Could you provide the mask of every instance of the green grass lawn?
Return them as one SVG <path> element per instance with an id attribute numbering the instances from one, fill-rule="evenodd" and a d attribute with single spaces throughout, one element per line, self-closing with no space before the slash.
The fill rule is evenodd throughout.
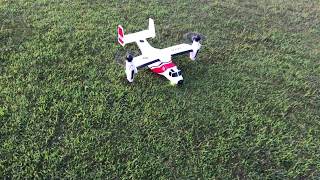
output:
<path id="1" fill-rule="evenodd" d="M 77 0 L 72 1 L 58 0 L 0 0 L 0 178 L 65 178 L 88 179 L 94 178 L 123 179 L 209 179 L 320 179 L 320 2 L 316 0 L 276 0 L 226 1 L 206 0 L 151 1 L 139 2 L 135 1 Z M 116 41 L 116 30 L 118 23 L 124 26 L 126 32 L 134 32 L 147 28 L 149 16 L 155 20 L 157 37 L 149 40 L 152 45 L 162 48 L 183 42 L 183 35 L 188 32 L 199 32 L 206 37 L 197 61 L 192 63 L 187 56 L 180 56 L 174 59 L 179 68 L 183 69 L 185 82 L 182 87 L 172 87 L 167 80 L 144 70 L 139 71 L 133 84 L 128 84 L 125 79 L 124 67 L 117 64 L 114 57 L 117 51 L 125 51 Z M 136 50 L 136 45 L 125 46 L 125 50 Z"/>

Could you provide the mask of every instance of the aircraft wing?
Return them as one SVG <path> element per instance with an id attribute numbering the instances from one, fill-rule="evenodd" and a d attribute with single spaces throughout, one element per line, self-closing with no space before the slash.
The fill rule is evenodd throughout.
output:
<path id="1" fill-rule="evenodd" d="M 141 56 L 134 57 L 132 63 L 133 61 L 134 66 L 138 68 L 138 69 L 152 64 L 160 61 L 160 59 L 152 58 L 151 56 L 151 58 L 147 56 L 139 55 Z"/>
<path id="2" fill-rule="evenodd" d="M 165 50 L 165 51 L 169 53 L 173 56 L 189 52 L 193 51 L 192 45 L 186 44 L 181 44 L 173 46 L 163 49 Z"/>

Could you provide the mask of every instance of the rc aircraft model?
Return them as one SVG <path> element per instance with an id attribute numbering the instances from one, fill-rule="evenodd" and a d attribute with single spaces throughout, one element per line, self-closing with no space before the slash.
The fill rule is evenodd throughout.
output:
<path id="1" fill-rule="evenodd" d="M 183 79 L 181 71 L 177 67 L 172 61 L 172 56 L 179 55 L 179 54 L 188 53 L 191 60 L 195 60 L 201 46 L 200 42 L 201 38 L 198 34 L 192 37 L 192 44 L 187 44 L 185 43 L 177 45 L 162 49 L 158 49 L 151 46 L 146 39 L 155 37 L 155 28 L 153 19 L 149 18 L 149 25 L 148 30 L 144 30 L 139 32 L 127 34 L 125 36 L 123 26 L 119 25 L 117 30 L 118 34 L 118 41 L 120 45 L 124 46 L 129 43 L 136 42 L 141 52 L 141 55 L 134 57 L 130 54 L 126 56 L 126 74 L 128 82 L 133 82 L 135 74 L 137 73 L 139 68 L 147 67 L 155 73 L 165 76 L 169 80 L 172 85 L 179 85 L 183 84 Z"/>

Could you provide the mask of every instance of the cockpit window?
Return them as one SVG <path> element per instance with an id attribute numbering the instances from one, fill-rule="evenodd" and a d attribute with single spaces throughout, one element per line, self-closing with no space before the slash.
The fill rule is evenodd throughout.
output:
<path id="1" fill-rule="evenodd" d="M 177 71 L 176 73 L 175 71 L 173 74 L 172 72 L 172 77 L 177 77 L 178 75 Z"/>
<path id="2" fill-rule="evenodd" d="M 180 69 L 178 72 L 174 72 L 172 69 L 170 72 L 169 70 L 169 75 L 173 77 L 176 77 L 181 76 L 182 73 Z M 171 71 L 172 71 L 172 72 L 171 73 Z"/>

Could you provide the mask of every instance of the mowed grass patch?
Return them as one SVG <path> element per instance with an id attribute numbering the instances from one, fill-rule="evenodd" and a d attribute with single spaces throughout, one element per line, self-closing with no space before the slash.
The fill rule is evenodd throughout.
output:
<path id="1" fill-rule="evenodd" d="M 225 2 L 215 1 L 153 1 L 147 2 L 125 1 L 28 1 L 4 1 L 0 3 L 0 51 L 0 176 L 6 178 L 62 178 L 130 178 L 134 179 L 157 178 L 181 178 L 185 179 L 200 178 L 244 179 L 269 178 L 316 178 L 320 176 L 319 151 L 319 86 L 319 1 L 252 1 L 248 2 L 234 1 Z M 126 33 L 138 31 L 146 28 L 149 16 L 155 20 L 157 37 L 149 41 L 153 46 L 162 48 L 182 42 L 184 33 L 199 32 L 206 37 L 197 61 L 192 63 L 187 56 L 179 56 L 173 60 L 183 70 L 185 83 L 182 87 L 172 87 L 167 80 L 146 70 L 140 70 L 133 84 L 126 83 L 123 67 L 117 64 L 114 58 L 116 52 L 124 49 L 116 43 L 116 26 L 122 24 Z M 138 50 L 134 45 L 128 45 L 127 50 Z"/>

